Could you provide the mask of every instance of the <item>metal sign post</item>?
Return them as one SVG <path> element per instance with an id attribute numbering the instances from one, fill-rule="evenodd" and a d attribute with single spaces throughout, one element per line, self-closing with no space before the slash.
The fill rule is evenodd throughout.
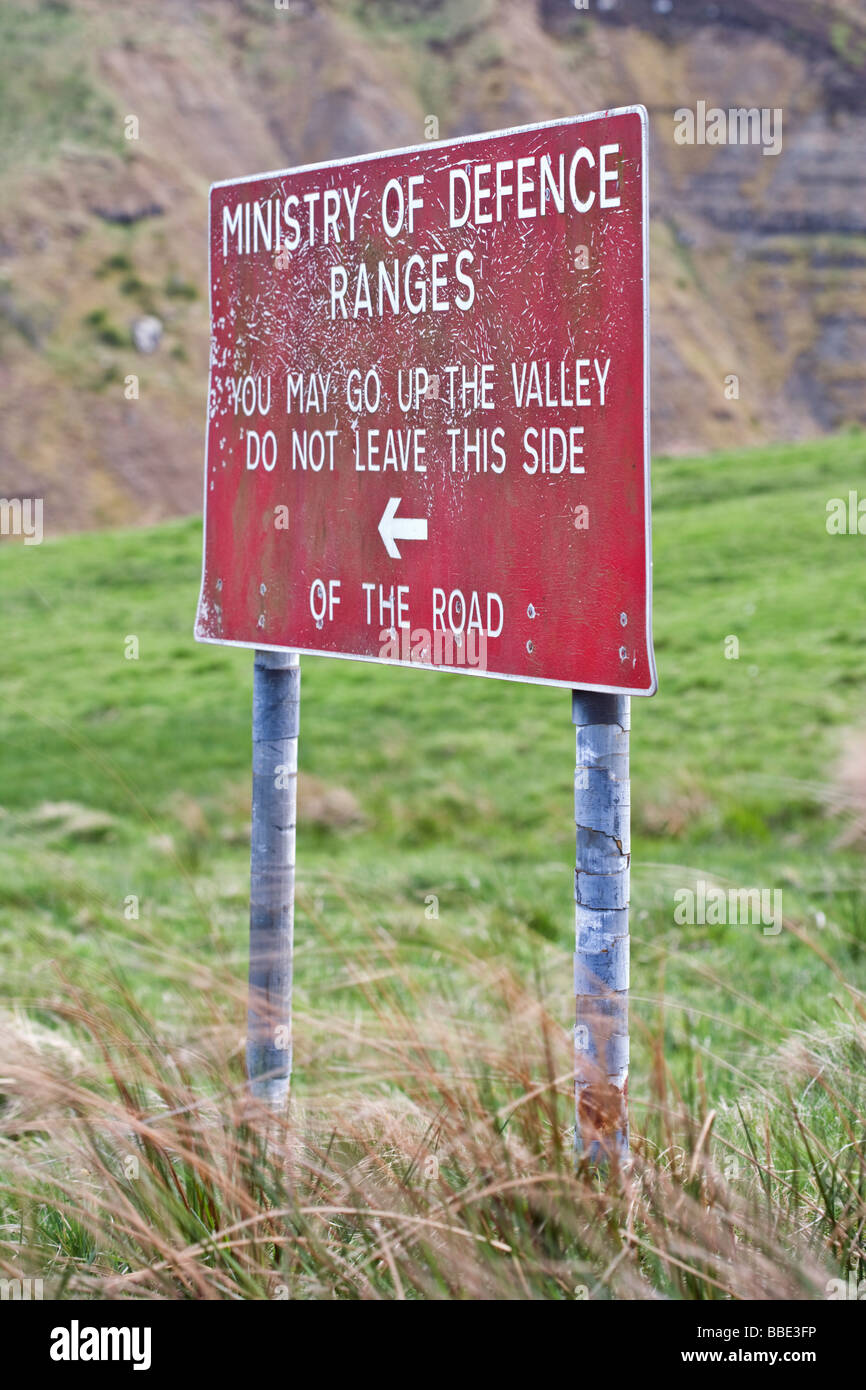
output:
<path id="1" fill-rule="evenodd" d="M 622 1161 L 628 1153 L 627 1093 L 629 1050 L 628 1016 L 629 942 L 630 789 L 629 763 L 630 697 L 574 690 L 572 698 L 572 717 L 576 730 L 575 813 L 576 830 L 575 1069 L 575 1150 L 593 1163 Z"/>
<path id="2" fill-rule="evenodd" d="M 252 732 L 253 744 L 249 994 L 246 1055 L 248 1076 L 253 1095 L 279 1110 L 288 1098 L 292 1061 L 291 1010 L 300 671 L 297 653 L 261 651 L 255 653 Z"/>
<path id="3" fill-rule="evenodd" d="M 299 654 L 305 653 L 557 686 L 573 691 L 577 741 L 577 1142 L 594 1158 L 626 1150 L 628 822 L 628 696 L 653 694 L 649 459 L 647 114 L 639 106 L 231 180 L 211 188 L 209 236 L 211 342 L 202 581 L 196 627 L 198 640 L 255 648 L 254 783 L 248 1068 L 253 1090 L 279 1106 L 288 1093 Z"/>

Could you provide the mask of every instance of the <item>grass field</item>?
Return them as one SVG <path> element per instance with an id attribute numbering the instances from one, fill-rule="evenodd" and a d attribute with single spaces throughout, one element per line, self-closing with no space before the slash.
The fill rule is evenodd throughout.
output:
<path id="1" fill-rule="evenodd" d="M 826 533 L 826 502 L 864 484 L 866 437 L 854 434 L 809 444 L 698 460 L 658 460 L 654 470 L 655 627 L 660 689 L 653 701 L 633 701 L 632 1019 L 631 1104 L 638 1156 L 673 1176 L 711 1110 L 715 1161 L 747 1202 L 775 1204 L 792 1220 L 783 1278 L 794 1278 L 796 1241 L 808 1238 L 819 1272 L 861 1268 L 863 1037 L 862 992 L 866 983 L 866 876 L 863 871 L 866 540 Z M 10 1052 L 2 1061 L 6 1097 L 0 1167 L 7 1164 L 6 1268 L 30 1267 L 64 1280 L 138 1277 L 137 1292 L 149 1290 L 142 1233 L 101 1246 L 71 1188 L 39 1186 L 58 1178 L 57 1133 L 27 1105 L 16 1068 L 34 1067 L 44 1089 L 58 1067 L 86 1097 L 120 1093 L 124 1113 L 172 1109 L 157 1080 L 157 1053 L 182 1070 L 188 1094 L 237 1095 L 241 1084 L 248 860 L 251 652 L 195 645 L 191 635 L 200 565 L 200 524 L 194 519 L 149 530 L 83 535 L 0 551 L 0 940 Z M 412 1112 L 422 1133 L 456 1124 L 470 1072 L 478 1126 L 547 1077 L 556 1098 L 521 1139 L 529 1171 L 566 1147 L 571 990 L 574 748 L 568 692 L 304 657 L 295 980 L 295 1114 L 336 1134 L 342 1106 L 362 1107 L 370 1155 L 398 1144 L 388 1125 Z M 673 894 L 698 882 L 783 890 L 784 928 L 774 936 L 755 926 L 676 926 Z M 374 1296 L 455 1294 L 448 1277 L 407 1275 L 418 1259 L 379 1250 Z M 297 1295 L 367 1296 L 312 1240 L 290 1284 Z M 180 1204 L 196 1220 L 165 1235 L 163 1254 L 178 1293 L 208 1296 L 165 1253 L 221 1221 L 205 1199 Z M 636 1255 L 640 1279 L 679 1297 L 719 1297 L 723 1276 L 685 1276 Z M 263 1296 L 283 1257 L 271 1231 L 266 1265 L 204 1286 L 215 1296 Z M 584 1246 L 567 1272 L 532 1284 L 532 1294 L 565 1296 L 577 1277 L 595 1291 L 608 1256 Z M 469 1147 L 448 1178 L 451 1195 L 480 1177 Z M 788 1091 L 812 1127 L 803 1149 L 786 1108 Z M 48 1177 L 21 1178 L 38 1148 L 52 1153 Z M 61 1130 L 85 1102 L 46 1101 Z M 153 1196 L 180 1155 L 152 1162 Z M 348 1260 L 356 1231 L 331 1233 Z M 485 1293 L 482 1283 L 457 1275 L 457 1292 Z M 119 1192 L 117 1175 L 106 1159 L 103 1181 Z M 212 1249 L 189 1258 L 222 1268 Z M 731 636 L 739 640 L 738 660 L 724 655 Z M 813 1079 L 834 1074 L 832 1096 Z"/>

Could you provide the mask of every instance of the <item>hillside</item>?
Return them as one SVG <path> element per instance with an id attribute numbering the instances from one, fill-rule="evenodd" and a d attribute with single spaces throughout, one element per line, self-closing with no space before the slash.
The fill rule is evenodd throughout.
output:
<path id="1" fill-rule="evenodd" d="M 563 0 L 291 0 L 286 10 L 258 0 L 107 5 L 101 0 L 5 0 L 0 15 L 0 382 L 5 407 L 0 452 L 0 496 L 43 496 L 47 531 L 152 521 L 199 507 L 208 342 L 205 252 L 206 191 L 211 180 L 420 141 L 432 114 L 443 137 L 641 101 L 651 112 L 654 448 L 671 454 L 811 436 L 866 417 L 866 182 L 860 154 L 866 140 L 866 27 L 858 0 L 760 0 L 717 6 L 609 0 L 584 15 Z M 783 108 L 782 153 L 766 158 L 758 146 L 677 145 L 673 112 L 697 104 Z M 135 348 L 131 327 L 145 314 L 160 319 L 163 336 L 151 354 Z M 739 378 L 738 400 L 724 386 L 731 373 Z M 130 399 L 129 376 L 138 377 L 138 399 Z"/>

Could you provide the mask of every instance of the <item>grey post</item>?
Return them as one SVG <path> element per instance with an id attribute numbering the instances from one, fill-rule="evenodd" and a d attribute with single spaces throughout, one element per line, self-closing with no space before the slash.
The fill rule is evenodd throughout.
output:
<path id="1" fill-rule="evenodd" d="M 300 672 L 298 655 L 293 653 L 256 650 L 254 663 L 249 995 L 246 1056 L 250 1088 L 254 1096 L 278 1110 L 287 1104 L 292 1064 L 291 1011 Z"/>
<path id="2" fill-rule="evenodd" d="M 630 811 L 629 751 L 630 697 L 574 690 L 572 694 L 572 716 L 576 729 L 575 815 L 576 826 L 575 1077 L 575 1153 L 585 1154 L 591 1163 L 621 1163 L 628 1155 L 627 1089 L 629 1050 L 628 1027 Z"/>

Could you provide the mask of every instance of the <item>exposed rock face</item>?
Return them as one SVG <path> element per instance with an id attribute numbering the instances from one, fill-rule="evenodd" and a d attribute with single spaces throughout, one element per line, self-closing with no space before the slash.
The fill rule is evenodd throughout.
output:
<path id="1" fill-rule="evenodd" d="M 0 494 L 44 496 L 47 527 L 145 521 L 199 507 L 207 362 L 206 192 L 214 179 L 422 141 L 434 116 L 442 138 L 640 101 L 650 110 L 652 173 L 653 444 L 656 451 L 696 451 L 813 433 L 866 419 L 866 18 L 861 0 L 725 0 L 724 5 L 695 0 L 592 0 L 585 12 L 562 0 L 291 0 L 285 10 L 252 0 L 140 1 L 133 7 L 55 0 L 52 24 L 32 40 L 35 0 L 17 0 L 3 11 L 0 74 L 28 64 L 51 74 L 82 73 L 59 113 L 22 106 L 21 131 L 0 154 L 6 194 L 0 213 L 0 387 L 8 404 L 0 444 Z M 726 113 L 736 108 L 781 112 L 781 152 L 766 155 L 760 143 L 678 143 L 682 110 Z M 156 317 L 164 328 L 159 352 L 141 356 L 130 339 L 130 321 Z"/>

